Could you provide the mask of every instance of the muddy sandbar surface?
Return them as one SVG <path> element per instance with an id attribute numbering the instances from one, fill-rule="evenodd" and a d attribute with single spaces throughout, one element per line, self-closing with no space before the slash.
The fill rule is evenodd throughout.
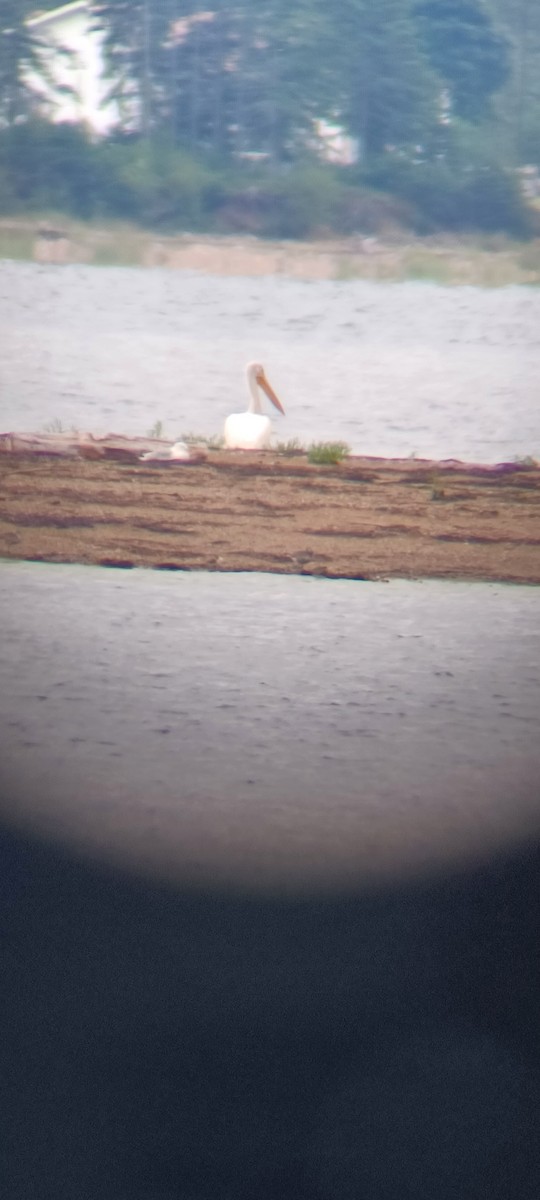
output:
<path id="1" fill-rule="evenodd" d="M 350 458 L 335 466 L 310 464 L 305 455 L 284 456 L 271 452 L 202 451 L 193 463 L 151 464 L 139 461 L 140 448 L 118 441 L 95 450 L 84 445 L 71 457 L 4 447 L 0 459 L 0 555 L 8 558 L 188 570 L 255 571 L 326 576 L 331 578 L 432 577 L 540 583 L 540 466 L 521 463 L 492 466 L 408 459 Z"/>

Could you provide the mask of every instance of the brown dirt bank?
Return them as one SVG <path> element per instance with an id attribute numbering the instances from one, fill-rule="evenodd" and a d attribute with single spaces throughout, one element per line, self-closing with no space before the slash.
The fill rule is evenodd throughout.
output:
<path id="1" fill-rule="evenodd" d="M 310 465 L 304 456 L 283 457 L 273 453 L 210 452 L 193 464 L 152 465 L 139 462 L 135 453 L 120 449 L 113 458 L 61 457 L 4 449 L 0 457 L 0 556 L 17 559 L 194 570 L 255 571 L 324 576 L 334 578 L 431 577 L 540 583 L 540 466 L 510 463 L 494 468 L 452 463 L 352 458 L 335 467 Z"/>

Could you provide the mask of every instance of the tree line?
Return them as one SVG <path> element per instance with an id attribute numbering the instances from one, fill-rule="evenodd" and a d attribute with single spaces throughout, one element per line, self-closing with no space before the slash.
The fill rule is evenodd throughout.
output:
<path id="1" fill-rule="evenodd" d="M 36 112 L 36 99 L 25 83 L 25 71 L 40 51 L 25 22 L 33 6 L 26 0 L 0 0 L 0 207 L 58 193 L 56 202 L 90 214 L 114 212 L 156 224 L 243 225 L 254 232 L 301 236 L 313 229 L 368 230 L 382 220 L 395 220 L 425 231 L 438 228 L 500 228 L 525 233 L 536 223 L 522 200 L 516 166 L 540 162 L 540 7 L 535 0 L 377 0 L 294 0 L 214 0 L 206 10 L 198 0 L 109 0 L 89 5 L 92 23 L 102 34 L 110 94 L 118 109 L 118 128 L 101 144 L 92 143 L 83 130 L 45 127 Z M 340 169 L 321 163 L 320 121 L 340 127 L 357 145 L 357 160 Z"/>

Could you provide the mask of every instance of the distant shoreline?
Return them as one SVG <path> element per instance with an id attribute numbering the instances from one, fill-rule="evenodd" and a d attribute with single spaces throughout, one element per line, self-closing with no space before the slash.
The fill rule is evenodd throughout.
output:
<path id="1" fill-rule="evenodd" d="M 422 238 L 400 232 L 378 237 L 358 235 L 342 239 L 331 237 L 310 241 L 271 241 L 243 234 L 212 235 L 190 232 L 173 234 L 157 233 L 124 223 L 86 224 L 58 214 L 39 217 L 4 217 L 0 219 L 0 258 L 61 265 L 82 264 L 187 270 L 227 276 L 279 276 L 298 279 L 347 281 L 357 279 L 392 282 L 415 280 L 442 284 L 495 287 L 513 284 L 540 286 L 540 238 L 524 244 L 496 234 L 490 237 L 441 235 Z"/>

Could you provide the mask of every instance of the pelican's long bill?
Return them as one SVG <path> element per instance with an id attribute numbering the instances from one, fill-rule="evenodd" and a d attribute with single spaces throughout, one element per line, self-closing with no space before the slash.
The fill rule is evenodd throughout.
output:
<path id="1" fill-rule="evenodd" d="M 285 416 L 285 411 L 282 405 L 270 384 L 263 370 L 261 370 L 257 375 L 257 383 L 264 391 L 268 398 L 276 408 Z"/>

